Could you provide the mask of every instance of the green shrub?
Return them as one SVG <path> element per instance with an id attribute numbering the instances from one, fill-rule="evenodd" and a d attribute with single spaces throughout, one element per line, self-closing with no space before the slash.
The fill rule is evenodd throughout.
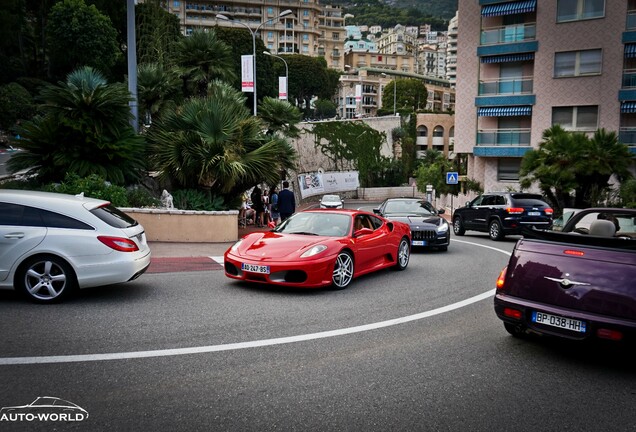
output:
<path id="1" fill-rule="evenodd" d="M 135 186 L 128 189 L 127 192 L 127 199 L 130 207 L 140 208 L 145 207 L 161 207 L 161 201 L 155 197 L 146 189 L 140 186 Z"/>
<path id="2" fill-rule="evenodd" d="M 82 178 L 72 173 L 68 173 L 60 184 L 52 183 L 44 186 L 42 190 L 53 192 L 75 195 L 83 192 L 85 196 L 105 200 L 117 207 L 129 207 L 126 190 L 124 187 L 113 185 L 107 182 L 101 177 L 95 174 Z"/>
<path id="3" fill-rule="evenodd" d="M 225 210 L 224 201 L 222 197 L 214 195 L 210 196 L 210 194 L 200 190 L 192 189 L 180 189 L 173 192 L 173 203 L 175 208 L 186 210 L 214 211 Z"/>

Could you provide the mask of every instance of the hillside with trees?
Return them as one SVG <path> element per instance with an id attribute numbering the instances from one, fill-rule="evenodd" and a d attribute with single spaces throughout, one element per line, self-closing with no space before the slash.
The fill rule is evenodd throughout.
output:
<path id="1" fill-rule="evenodd" d="M 331 4 L 340 6 L 348 13 L 354 15 L 354 18 L 348 19 L 347 24 L 370 25 L 380 25 L 384 27 L 392 27 L 397 24 L 408 25 L 420 25 L 424 23 L 431 24 L 434 30 L 443 31 L 447 29 L 448 21 L 454 16 L 457 9 L 457 0 L 364 0 L 360 1 L 342 0 L 331 0 Z"/>

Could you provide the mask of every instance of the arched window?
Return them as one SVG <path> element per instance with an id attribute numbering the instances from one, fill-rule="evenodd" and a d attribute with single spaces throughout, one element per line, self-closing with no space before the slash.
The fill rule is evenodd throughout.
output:
<path id="1" fill-rule="evenodd" d="M 417 127 L 417 136 L 420 137 L 427 137 L 428 135 L 428 128 L 425 126 L 422 125 Z"/>
<path id="2" fill-rule="evenodd" d="M 434 139 L 436 137 L 443 137 L 444 135 L 444 129 L 443 127 L 438 125 L 434 128 L 433 135 Z"/>

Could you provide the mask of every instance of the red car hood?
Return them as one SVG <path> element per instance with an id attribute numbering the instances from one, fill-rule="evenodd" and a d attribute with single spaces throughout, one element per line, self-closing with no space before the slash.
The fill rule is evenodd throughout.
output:
<path id="1" fill-rule="evenodd" d="M 254 259 L 268 259 L 293 258 L 298 256 L 308 249 L 317 244 L 332 243 L 334 239 L 329 237 L 295 234 L 282 234 L 271 232 L 253 233 L 246 236 L 237 251 L 238 255 L 248 257 Z"/>

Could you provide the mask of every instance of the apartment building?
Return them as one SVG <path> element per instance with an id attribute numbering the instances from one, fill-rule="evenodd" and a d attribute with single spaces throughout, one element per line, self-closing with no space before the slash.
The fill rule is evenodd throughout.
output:
<path id="1" fill-rule="evenodd" d="M 458 23 L 458 14 L 456 13 L 449 23 L 447 35 L 446 56 L 446 79 L 450 81 L 452 86 L 455 86 L 457 71 L 457 45 Z"/>
<path id="2" fill-rule="evenodd" d="M 297 53 L 312 56 L 323 56 L 327 61 L 328 66 L 343 71 L 342 48 L 346 34 L 344 24 L 346 19 L 340 7 L 320 4 L 318 0 L 293 1 L 289 0 L 198 0 L 194 1 L 172 0 L 166 3 L 167 10 L 178 17 L 184 34 L 190 34 L 193 30 L 211 28 L 216 26 L 247 27 L 258 32 L 266 47 L 273 53 Z M 218 13 L 230 18 L 229 21 L 215 18 Z M 278 19 L 279 14 L 287 10 L 293 13 Z"/>
<path id="3" fill-rule="evenodd" d="M 520 163 L 524 153 L 539 146 L 543 131 L 557 123 L 569 130 L 591 133 L 598 128 L 619 132 L 621 140 L 636 154 L 636 0 L 459 0 L 457 46 L 456 86 L 458 103 L 456 110 L 455 152 L 468 154 L 468 176 L 481 182 L 486 190 L 501 190 L 518 187 Z"/>

